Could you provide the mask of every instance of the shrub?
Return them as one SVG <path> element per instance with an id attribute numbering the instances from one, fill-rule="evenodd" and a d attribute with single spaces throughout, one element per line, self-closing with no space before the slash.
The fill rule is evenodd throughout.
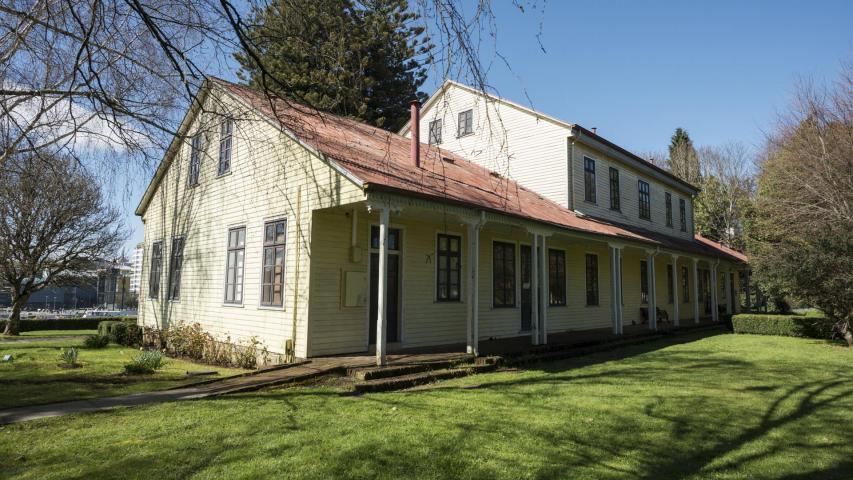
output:
<path id="1" fill-rule="evenodd" d="M 78 361 L 78 348 L 73 347 L 66 349 L 61 349 L 59 357 L 60 365 L 64 367 L 71 368 L 79 366 Z"/>
<path id="2" fill-rule="evenodd" d="M 98 349 L 106 347 L 110 341 L 109 337 L 104 335 L 96 334 L 87 337 L 84 342 L 84 346 L 88 348 Z"/>
<path id="3" fill-rule="evenodd" d="M 164 356 L 159 350 L 149 350 L 143 352 L 136 356 L 128 363 L 124 365 L 125 372 L 129 374 L 150 374 L 162 368 L 166 364 Z"/>
<path id="4" fill-rule="evenodd" d="M 259 357 L 266 363 L 269 359 L 269 352 L 262 342 L 255 337 L 235 344 L 229 336 L 222 342 L 203 330 L 200 324 L 195 323 L 190 325 L 182 324 L 173 324 L 167 329 L 156 331 L 147 329 L 144 333 L 146 344 L 158 346 L 174 356 L 190 358 L 196 361 L 223 366 L 233 366 L 249 369 L 256 369 Z"/>
<path id="5" fill-rule="evenodd" d="M 811 316 L 795 315 L 744 314 L 732 316 L 732 325 L 734 333 L 741 333 L 788 336 L 795 337 L 828 339 L 833 337 L 834 329 L 834 322 L 828 318 Z"/>
<path id="6" fill-rule="evenodd" d="M 98 331 L 99 335 L 106 336 L 111 341 L 117 344 L 128 346 L 139 346 L 142 342 L 142 329 L 137 325 L 135 320 L 110 320 L 108 321 L 103 321 L 98 324 Z"/>

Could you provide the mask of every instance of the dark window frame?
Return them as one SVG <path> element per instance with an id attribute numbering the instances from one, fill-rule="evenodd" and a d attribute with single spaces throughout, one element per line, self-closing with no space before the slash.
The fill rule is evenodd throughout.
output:
<path id="1" fill-rule="evenodd" d="M 190 155 L 188 171 L 188 177 L 187 181 L 189 186 L 195 186 L 199 184 L 201 163 L 202 135 L 200 132 L 194 135 L 191 139 L 190 146 Z"/>
<path id="2" fill-rule="evenodd" d="M 672 196 L 670 192 L 665 192 L 666 221 L 666 226 L 672 228 L 673 226 L 673 213 Z"/>
<path id="3" fill-rule="evenodd" d="M 458 235 L 446 234 L 438 233 L 436 240 L 436 302 L 457 302 L 461 301 L 462 278 L 462 238 Z M 451 265 L 454 258 L 456 259 L 456 285 L 455 296 L 453 293 L 453 288 L 452 273 L 454 270 Z M 455 252 L 452 247 L 455 239 L 456 249 Z M 445 247 L 442 249 L 442 240 L 445 240 Z M 444 295 L 442 295 L 442 287 L 444 287 Z"/>
<path id="4" fill-rule="evenodd" d="M 493 242 L 492 263 L 492 275 L 493 279 L 492 292 L 492 300 L 493 308 L 515 308 L 517 303 L 516 294 L 516 277 L 517 273 L 516 262 L 516 245 L 513 243 L 496 241 Z M 499 280 L 502 282 L 499 288 Z M 499 303 L 499 292 L 501 300 Z M 500 274 L 498 268 L 501 267 Z M 497 254 L 500 250 L 500 256 Z M 501 264 L 499 265 L 500 258 Z"/>
<path id="5" fill-rule="evenodd" d="M 585 276 L 586 298 L 586 306 L 599 306 L 600 299 L 599 290 L 598 254 L 587 253 L 585 257 Z"/>
<path id="6" fill-rule="evenodd" d="M 549 306 L 567 306 L 566 266 L 566 254 L 565 250 L 555 249 L 548 249 L 548 282 Z"/>
<path id="7" fill-rule="evenodd" d="M 583 157 L 584 163 L 584 200 L 593 203 L 597 203 L 596 180 L 596 176 L 595 159 L 585 156 Z"/>
<path id="8" fill-rule="evenodd" d="M 260 306 L 265 307 L 280 308 L 284 307 L 284 295 L 286 263 L 287 229 L 287 220 L 283 218 L 264 222 L 262 258 L 261 263 L 261 291 Z M 282 226 L 281 238 L 279 238 L 279 225 Z M 280 261 L 277 261 L 279 251 L 281 251 Z M 277 287 L 278 301 L 275 301 Z"/>
<path id="9" fill-rule="evenodd" d="M 620 186 L 620 179 L 619 170 L 614 167 L 609 167 L 610 201 L 610 210 L 621 211 Z"/>
<path id="10" fill-rule="evenodd" d="M 232 227 L 228 230 L 225 285 L 224 303 L 229 304 L 239 305 L 243 304 L 244 290 L 246 233 L 246 226 Z M 242 244 L 239 236 L 242 231 Z M 234 242 L 236 236 L 236 242 Z"/>
<path id="11" fill-rule="evenodd" d="M 680 231 L 685 232 L 687 231 L 686 208 L 686 199 L 679 199 L 680 217 Z"/>
<path id="12" fill-rule="evenodd" d="M 689 288 L 689 284 L 688 267 L 683 266 L 681 267 L 682 275 L 681 279 L 682 297 L 680 300 L 683 303 L 688 303 L 690 300 Z"/>
<path id="13" fill-rule="evenodd" d="M 461 112 L 460 111 L 457 117 L 457 137 L 461 137 L 473 134 L 474 133 L 473 124 L 473 109 L 468 109 Z"/>
<path id="14" fill-rule="evenodd" d="M 185 236 L 173 236 L 170 251 L 168 291 L 167 294 L 169 300 L 175 301 L 180 300 L 181 288 L 181 280 L 184 256 Z"/>
<path id="15" fill-rule="evenodd" d="M 218 175 L 224 175 L 230 172 L 233 149 L 233 118 L 227 117 L 221 122 L 220 129 L 219 155 L 218 170 Z"/>
<path id="16" fill-rule="evenodd" d="M 640 296 L 641 304 L 648 304 L 649 296 L 649 289 L 648 264 L 646 260 L 640 260 Z"/>
<path id="17" fill-rule="evenodd" d="M 650 189 L 649 183 L 642 180 L 638 180 L 638 196 L 639 218 L 646 220 L 651 220 Z"/>
<path id="18" fill-rule="evenodd" d="M 443 124 L 442 119 L 436 119 L 429 122 L 428 127 L 428 143 L 432 145 L 440 145 L 442 142 L 442 132 Z"/>
<path id="19" fill-rule="evenodd" d="M 152 243 L 151 250 L 151 256 L 149 268 L 149 289 L 148 296 L 152 299 L 158 299 L 159 297 L 162 272 L 163 252 L 163 240 L 159 240 Z"/>

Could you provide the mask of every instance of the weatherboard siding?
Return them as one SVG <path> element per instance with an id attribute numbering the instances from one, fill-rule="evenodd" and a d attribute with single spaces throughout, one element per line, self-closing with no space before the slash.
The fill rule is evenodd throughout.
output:
<path id="1" fill-rule="evenodd" d="M 219 138 L 218 121 L 208 114 L 192 119 L 191 134 L 201 129 L 206 131 L 198 186 L 187 186 L 187 172 L 190 148 L 189 141 L 181 147 L 144 214 L 146 261 L 143 267 L 141 294 L 141 320 L 145 325 L 198 324 L 217 338 L 239 343 L 255 336 L 273 353 L 284 353 L 285 341 L 292 337 L 293 321 L 296 320 L 296 356 L 306 356 L 306 346 L 310 252 L 311 210 L 362 199 L 361 190 L 338 174 L 316 156 L 231 98 L 222 96 L 224 103 L 235 118 L 231 172 L 225 175 L 217 176 Z M 260 293 L 264 222 L 280 218 L 287 219 L 284 295 L 283 308 L 260 306 Z M 241 305 L 224 304 L 224 287 L 228 229 L 236 226 L 246 226 L 246 239 L 243 301 Z M 183 234 L 185 241 L 180 300 L 167 300 L 171 238 Z M 152 243 L 163 239 L 163 260 L 159 299 L 148 299 L 148 286 Z M 219 108 L 211 100 L 205 109 Z"/>
<path id="2" fill-rule="evenodd" d="M 493 101 L 451 84 L 437 100 L 423 110 L 421 117 L 420 138 L 423 143 L 429 142 L 429 122 L 438 119 L 442 120 L 442 142 L 438 147 L 449 150 L 485 167 L 515 180 L 520 184 L 561 205 L 566 205 L 568 200 L 567 159 L 566 138 L 570 131 L 565 127 L 531 115 L 505 103 Z M 473 134 L 457 137 L 458 114 L 469 109 L 473 110 Z"/>

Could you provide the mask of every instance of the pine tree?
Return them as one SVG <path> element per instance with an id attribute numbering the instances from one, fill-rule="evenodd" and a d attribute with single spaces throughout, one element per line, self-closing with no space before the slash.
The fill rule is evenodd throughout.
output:
<path id="1" fill-rule="evenodd" d="M 238 77 L 256 87 L 267 87 L 284 97 L 327 111 L 354 118 L 382 128 L 397 129 L 408 119 L 408 103 L 415 98 L 422 100 L 427 96 L 417 90 L 426 80 L 426 69 L 422 60 L 432 49 L 422 27 L 417 24 L 419 16 L 407 10 L 407 0 L 274 0 L 265 7 L 255 9 L 251 16 L 249 34 L 257 56 L 266 70 L 261 70 L 252 55 L 242 51 L 235 56 L 241 66 Z"/>
<path id="2" fill-rule="evenodd" d="M 701 182 L 701 175 L 699 158 L 687 131 L 679 127 L 671 137 L 671 142 L 669 146 L 669 158 L 667 161 L 667 166 L 672 173 L 681 179 L 693 185 L 698 186 Z"/>

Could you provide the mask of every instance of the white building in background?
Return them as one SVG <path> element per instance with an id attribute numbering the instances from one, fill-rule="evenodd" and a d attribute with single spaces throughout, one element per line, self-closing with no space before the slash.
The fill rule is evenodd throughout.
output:
<path id="1" fill-rule="evenodd" d="M 139 292 L 143 263 L 144 243 L 141 242 L 135 247 L 132 259 L 132 268 L 129 291 L 134 294 L 138 294 Z"/>

